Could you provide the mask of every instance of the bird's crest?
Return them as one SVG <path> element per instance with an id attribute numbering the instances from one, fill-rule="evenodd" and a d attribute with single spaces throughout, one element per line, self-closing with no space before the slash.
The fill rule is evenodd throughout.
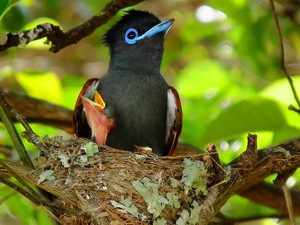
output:
<path id="1" fill-rule="evenodd" d="M 108 46 L 111 46 L 116 40 L 120 35 L 120 33 L 125 33 L 128 28 L 134 28 L 138 30 L 142 33 L 146 31 L 150 28 L 160 23 L 160 21 L 156 16 L 149 12 L 145 11 L 141 11 L 132 9 L 133 10 L 126 11 L 122 18 L 110 29 L 105 34 L 102 42 Z"/>

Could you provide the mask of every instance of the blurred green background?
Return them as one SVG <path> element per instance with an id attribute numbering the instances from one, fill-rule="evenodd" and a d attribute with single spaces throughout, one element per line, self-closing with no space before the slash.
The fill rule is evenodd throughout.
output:
<path id="1" fill-rule="evenodd" d="M 177 0 L 144 1 L 133 8 L 151 11 L 161 19 L 175 18 L 175 22 L 166 38 L 164 59 L 161 71 L 170 85 L 175 86 L 181 97 L 184 116 L 184 122 L 181 141 L 205 149 L 208 142 L 214 142 L 220 154 L 221 160 L 227 163 L 239 155 L 246 148 L 246 137 L 248 133 L 258 134 L 258 147 L 262 148 L 276 145 L 300 135 L 300 116 L 286 108 L 291 104 L 296 105 L 289 85 L 280 69 L 280 55 L 279 40 L 269 2 L 265 0 L 250 1 L 246 0 L 193 0 L 189 1 Z M 119 12 L 109 23 L 99 28 L 93 34 L 74 45 L 68 47 L 55 54 L 49 52 L 44 40 L 35 41 L 24 47 L 11 48 L 0 53 L 0 86 L 73 109 L 74 103 L 83 84 L 89 78 L 103 76 L 107 70 L 109 58 L 108 50 L 102 43 L 102 36 L 123 13 Z M 60 25 L 65 31 L 83 22 L 102 9 L 110 1 L 88 0 L 83 1 L 77 0 L 0 0 L 0 33 L 14 32 L 34 27 L 38 24 L 48 22 Z M 284 39 L 286 66 L 294 81 L 295 87 L 300 92 L 300 39 L 299 32 L 300 18 L 298 1 L 282 0 L 275 3 L 278 13 Z M 51 224 L 43 209 L 35 206 L 6 187 L 0 184 L 0 224 Z M 233 196 L 221 210 L 225 215 L 234 218 L 244 218 L 254 216 L 274 215 L 275 211 L 255 204 L 240 197 Z M 37 124 L 32 124 L 34 131 L 41 135 L 62 135 L 63 131 Z M 264 219 L 247 224 L 288 224 L 285 220 Z M 12 146 L 4 127 L 0 126 L 0 144 Z M 295 190 L 299 189 L 299 173 L 288 180 L 289 186 Z M 29 149 L 34 148 L 24 142 Z"/>

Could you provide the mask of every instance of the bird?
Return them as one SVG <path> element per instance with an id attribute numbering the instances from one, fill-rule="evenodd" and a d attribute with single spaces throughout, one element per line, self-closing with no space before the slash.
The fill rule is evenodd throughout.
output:
<path id="1" fill-rule="evenodd" d="M 73 131 L 76 136 L 90 139 L 100 145 L 105 145 L 122 150 L 133 151 L 138 147 L 149 147 L 153 153 L 162 156 L 173 155 L 182 129 L 182 113 L 181 102 L 178 93 L 174 87 L 169 86 L 160 71 L 161 63 L 164 51 L 165 38 L 175 19 L 170 19 L 162 22 L 151 12 L 132 9 L 126 12 L 119 21 L 106 32 L 103 39 L 104 44 L 109 48 L 110 60 L 107 72 L 102 78 L 92 78 L 85 83 L 77 99 L 73 113 Z"/>

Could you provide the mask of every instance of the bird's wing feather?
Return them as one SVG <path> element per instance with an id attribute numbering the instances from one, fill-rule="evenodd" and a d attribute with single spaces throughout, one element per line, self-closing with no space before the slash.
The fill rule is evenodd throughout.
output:
<path id="1" fill-rule="evenodd" d="M 90 130 L 87 120 L 83 111 L 83 105 L 81 96 L 83 96 L 89 99 L 93 99 L 94 97 L 94 90 L 97 89 L 98 85 L 99 85 L 100 79 L 96 78 L 90 78 L 84 85 L 81 91 L 80 92 L 78 97 L 76 101 L 75 107 L 73 111 L 72 120 L 72 124 L 73 132 L 76 136 L 81 137 L 87 137 L 90 135 L 86 133 L 85 132 Z"/>
<path id="2" fill-rule="evenodd" d="M 169 86 L 168 93 L 168 99 L 167 120 L 167 125 L 166 146 L 166 150 L 168 151 L 168 155 L 173 155 L 174 152 L 182 129 L 182 110 L 179 96 L 175 88 Z"/>

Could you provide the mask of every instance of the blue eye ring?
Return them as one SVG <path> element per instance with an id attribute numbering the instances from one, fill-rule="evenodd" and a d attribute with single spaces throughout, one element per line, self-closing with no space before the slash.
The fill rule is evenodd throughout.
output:
<path id="1" fill-rule="evenodd" d="M 125 42 L 128 44 L 132 45 L 136 43 L 138 36 L 138 32 L 137 30 L 133 28 L 130 28 L 126 31 L 125 36 Z"/>

